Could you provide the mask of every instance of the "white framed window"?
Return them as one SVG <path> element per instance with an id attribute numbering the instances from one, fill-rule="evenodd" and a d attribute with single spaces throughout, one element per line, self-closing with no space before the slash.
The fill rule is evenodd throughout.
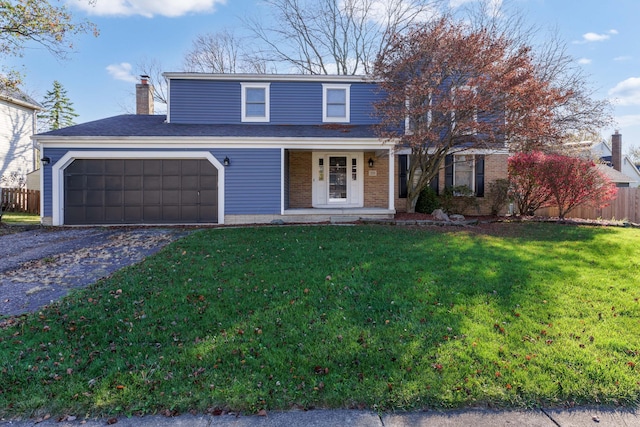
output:
<path id="1" fill-rule="evenodd" d="M 323 122 L 344 123 L 350 122 L 350 84 L 323 84 Z"/>
<path id="2" fill-rule="evenodd" d="M 241 122 L 270 122 L 270 83 L 241 83 Z"/>
<path id="3" fill-rule="evenodd" d="M 474 181 L 475 175 L 475 160 L 474 155 L 454 155 L 453 172 L 453 186 L 467 186 L 472 192 L 476 185 Z"/>
<path id="4" fill-rule="evenodd" d="M 431 128 L 433 116 L 432 108 L 433 104 L 433 94 L 430 89 L 427 96 L 418 101 L 414 99 L 408 98 L 405 101 L 405 107 L 408 115 L 405 118 L 405 134 L 412 135 L 417 127 L 420 126 L 423 130 Z M 417 103 L 421 101 L 421 105 Z"/>
<path id="5" fill-rule="evenodd" d="M 473 86 L 465 86 L 467 85 L 452 88 L 451 94 L 454 105 L 460 103 L 462 107 L 466 101 L 472 100 L 477 97 L 477 87 Z M 455 130 L 457 124 L 456 121 L 456 108 L 451 113 L 451 122 L 452 130 Z M 467 135 L 473 135 L 477 134 L 477 130 L 475 127 L 471 127 L 460 134 Z M 474 106 L 472 114 L 472 123 L 478 123 L 478 110 Z"/>

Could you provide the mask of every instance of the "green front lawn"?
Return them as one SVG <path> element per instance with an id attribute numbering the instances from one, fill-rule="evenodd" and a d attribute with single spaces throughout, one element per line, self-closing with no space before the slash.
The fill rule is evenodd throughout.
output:
<path id="1" fill-rule="evenodd" d="M 3 212 L 1 222 L 11 225 L 19 224 L 23 225 L 26 224 L 31 225 L 35 225 L 40 224 L 40 215 L 36 214 L 21 213 L 15 212 Z"/>
<path id="2" fill-rule="evenodd" d="M 376 226 L 317 226 L 216 229 L 200 231 L 165 248 L 158 255 L 74 295 L 57 306 L 23 318 L 0 331 L 0 416 L 41 412 L 104 415 L 196 410 L 229 409 L 251 412 L 296 407 L 361 407 L 381 410 L 464 407 L 490 404 L 505 407 L 574 404 L 638 404 L 640 383 L 640 230 L 528 223 L 493 225 L 490 233 L 454 228 L 416 229 Z"/>

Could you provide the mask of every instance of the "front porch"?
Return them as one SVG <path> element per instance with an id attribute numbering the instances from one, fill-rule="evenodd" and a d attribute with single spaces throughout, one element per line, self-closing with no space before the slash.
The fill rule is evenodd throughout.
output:
<path id="1" fill-rule="evenodd" d="M 282 215 L 350 215 L 387 215 L 395 213 L 394 170 L 394 159 L 389 150 L 371 149 L 353 150 L 305 150 L 285 149 L 283 157 L 283 198 Z"/>

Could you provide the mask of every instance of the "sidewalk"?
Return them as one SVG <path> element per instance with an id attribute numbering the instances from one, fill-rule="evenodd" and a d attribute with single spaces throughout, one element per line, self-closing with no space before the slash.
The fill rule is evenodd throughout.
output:
<path id="1" fill-rule="evenodd" d="M 379 414 L 369 411 L 347 410 L 324 410 L 273 412 L 263 416 L 254 415 L 242 416 L 228 414 L 219 416 L 207 415 L 181 415 L 176 417 L 152 416 L 125 418 L 99 419 L 60 421 L 53 417 L 41 422 L 36 420 L 24 421 L 0 421 L 1 426 L 30 427 L 74 427 L 78 426 L 95 427 L 109 425 L 120 427 L 303 427 L 330 427 L 337 426 L 360 427 L 454 427 L 462 426 L 485 427 L 559 427 L 609 426 L 613 427 L 640 427 L 640 412 L 636 410 L 597 408 L 579 408 L 570 410 L 550 409 L 542 409 L 523 411 L 496 411 L 483 409 L 441 412 L 436 411 L 420 412 Z"/>

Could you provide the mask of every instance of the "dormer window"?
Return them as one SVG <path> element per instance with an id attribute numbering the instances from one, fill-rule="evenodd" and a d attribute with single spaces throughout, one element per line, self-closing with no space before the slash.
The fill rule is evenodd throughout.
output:
<path id="1" fill-rule="evenodd" d="M 241 83 L 242 97 L 242 122 L 270 122 L 270 83 Z"/>
<path id="2" fill-rule="evenodd" d="M 348 123 L 350 120 L 350 85 L 346 84 L 323 84 L 323 122 L 344 123 Z"/>

